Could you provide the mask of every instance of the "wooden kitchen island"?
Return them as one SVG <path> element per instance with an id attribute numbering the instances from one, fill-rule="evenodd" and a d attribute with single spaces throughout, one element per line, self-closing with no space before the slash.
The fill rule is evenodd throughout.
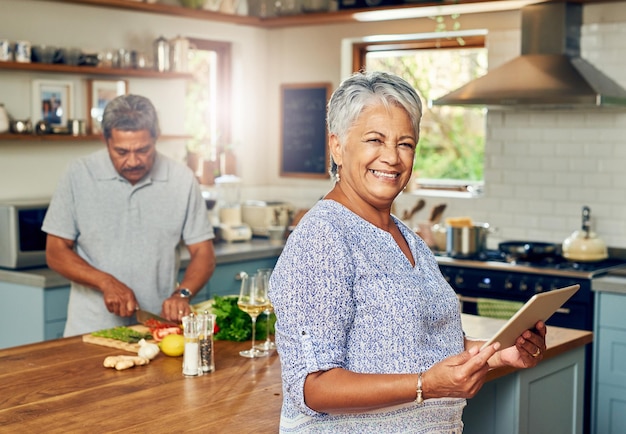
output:
<path id="1" fill-rule="evenodd" d="M 71 337 L 0 350 L 0 426 L 2 432 L 77 432 L 110 433 L 114 432 L 159 433 L 186 432 L 251 432 L 268 433 L 277 432 L 282 398 L 279 358 L 275 353 L 265 358 L 249 359 L 239 356 L 238 351 L 249 348 L 250 342 L 239 343 L 215 341 L 215 357 L 216 371 L 204 376 L 188 378 L 182 376 L 182 357 L 170 357 L 160 354 L 150 364 L 119 372 L 102 366 L 105 356 L 125 354 L 120 350 L 84 343 L 80 337 Z M 550 366 L 563 358 L 563 363 L 556 371 L 569 370 L 571 354 L 583 354 L 581 350 L 591 339 L 591 332 L 549 327 L 548 351 L 542 365 Z M 498 328 L 502 321 L 463 315 L 467 335 L 478 337 L 488 336 Z M 540 371 L 538 369 L 519 371 L 492 371 L 489 383 L 484 386 L 486 400 L 492 392 L 488 388 L 512 379 L 520 372 Z M 470 400 L 467 411 L 477 414 L 476 407 Z M 473 415 L 467 415 L 466 432 L 473 432 L 469 425 Z M 514 423 L 507 428 L 523 432 Z M 495 409 L 485 408 L 487 414 Z"/>

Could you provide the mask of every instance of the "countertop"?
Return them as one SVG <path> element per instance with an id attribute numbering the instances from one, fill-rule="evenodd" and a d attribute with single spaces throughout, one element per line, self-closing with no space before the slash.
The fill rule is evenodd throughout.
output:
<path id="1" fill-rule="evenodd" d="M 161 354 L 148 365 L 118 372 L 101 366 L 105 356 L 125 353 L 120 350 L 84 343 L 80 337 L 71 337 L 0 350 L 0 383 L 5 391 L 0 398 L 0 426 L 10 432 L 78 432 L 82 431 L 109 432 L 117 431 L 162 433 L 179 432 L 222 432 L 226 426 L 229 432 L 277 432 L 282 398 L 280 364 L 276 353 L 261 359 L 247 359 L 238 355 L 238 350 L 249 348 L 250 342 L 239 343 L 223 341 L 215 341 L 215 372 L 198 377 L 186 378 L 182 376 L 182 357 L 173 358 Z M 591 332 L 549 326 L 547 359 L 591 342 Z M 470 337 L 490 337 L 505 321 L 463 315 L 464 329 Z M 514 370 L 499 369 L 491 372 L 490 380 L 508 374 Z"/>
<path id="2" fill-rule="evenodd" d="M 593 279 L 592 284 L 592 290 L 595 292 L 608 292 L 622 294 L 626 294 L 626 274 L 622 271 L 617 272 L 611 271 L 607 275 L 597 278 Z"/>
<path id="3" fill-rule="evenodd" d="M 221 264 L 280 256 L 285 243 L 276 244 L 264 238 L 253 238 L 252 240 L 244 242 L 218 242 L 214 245 L 216 257 L 216 264 Z M 0 269 L 0 282 L 5 282 L 41 288 L 52 288 L 70 285 L 68 280 L 54 271 L 46 267 L 18 270 Z M 185 267 L 189 259 L 189 255 L 186 248 L 180 248 L 181 262 L 181 267 Z"/>

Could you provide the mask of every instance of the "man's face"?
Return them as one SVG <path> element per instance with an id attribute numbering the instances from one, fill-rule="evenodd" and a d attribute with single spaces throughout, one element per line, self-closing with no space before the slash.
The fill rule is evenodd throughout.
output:
<path id="1" fill-rule="evenodd" d="M 132 131 L 122 131 L 114 129 L 110 138 L 107 143 L 107 149 L 111 160 L 117 172 L 126 179 L 133 185 L 137 183 L 149 173 L 153 166 L 156 154 L 156 141 L 151 136 L 148 130 Z"/>

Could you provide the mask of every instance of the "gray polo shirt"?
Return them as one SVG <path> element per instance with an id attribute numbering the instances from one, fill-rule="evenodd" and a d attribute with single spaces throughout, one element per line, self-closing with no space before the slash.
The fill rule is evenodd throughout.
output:
<path id="1" fill-rule="evenodd" d="M 54 194 L 41 229 L 50 234 L 75 241 L 76 252 L 91 265 L 114 276 L 132 289 L 141 307 L 156 313 L 160 312 L 163 300 L 171 295 L 176 286 L 179 260 L 178 249 L 181 237 L 185 244 L 194 244 L 214 237 L 213 230 L 208 220 L 206 206 L 197 183 L 190 169 L 158 153 L 153 168 L 147 177 L 133 186 L 115 170 L 107 151 L 103 149 L 72 162 Z M 117 316 L 108 312 L 104 303 L 102 293 L 72 282 L 67 320 L 64 336 L 81 334 L 100 329 L 129 324 L 130 319 Z"/>

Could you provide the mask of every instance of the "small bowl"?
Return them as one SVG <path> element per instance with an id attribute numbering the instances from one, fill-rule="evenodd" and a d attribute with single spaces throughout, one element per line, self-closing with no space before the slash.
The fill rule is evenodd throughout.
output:
<path id="1" fill-rule="evenodd" d="M 32 47 L 31 52 L 31 58 L 33 62 L 43 63 L 50 64 L 55 62 L 57 55 L 58 50 L 56 46 L 41 45 L 37 45 Z"/>

